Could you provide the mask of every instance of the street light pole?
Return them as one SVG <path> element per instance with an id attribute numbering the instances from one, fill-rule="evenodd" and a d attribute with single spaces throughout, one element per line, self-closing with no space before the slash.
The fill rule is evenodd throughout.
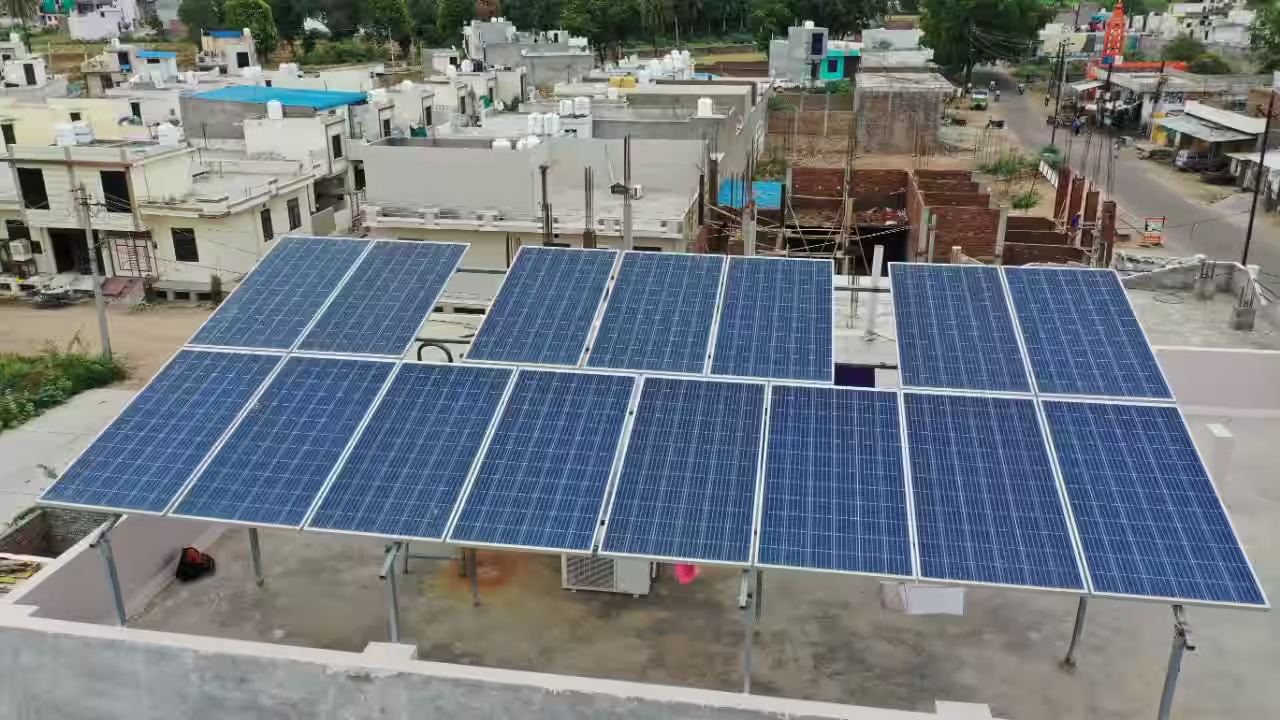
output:
<path id="1" fill-rule="evenodd" d="M 1257 207 L 1260 190 L 1267 180 L 1268 174 L 1266 170 L 1265 160 L 1273 116 L 1275 97 L 1274 88 L 1269 97 L 1257 171 L 1242 255 L 1241 264 L 1247 266 Z"/>

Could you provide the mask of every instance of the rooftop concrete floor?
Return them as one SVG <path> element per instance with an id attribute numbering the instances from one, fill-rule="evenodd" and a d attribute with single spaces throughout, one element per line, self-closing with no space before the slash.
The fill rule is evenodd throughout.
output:
<path id="1" fill-rule="evenodd" d="M 881 607 L 879 582 L 870 578 L 775 571 L 766 574 L 763 613 L 755 639 L 754 692 L 900 709 L 929 709 L 937 699 L 988 703 L 997 718 L 1154 718 L 1171 641 L 1171 614 L 1167 605 L 1093 600 L 1078 670 L 1072 675 L 1058 665 L 1070 637 L 1076 599 L 1067 595 L 988 589 L 968 590 L 965 616 L 907 616 Z M 737 571 L 708 568 L 692 585 L 680 586 L 666 575 L 642 598 L 560 590 L 559 557 L 509 553 L 481 553 L 481 606 L 472 608 L 469 585 L 452 562 L 415 561 L 401 585 L 401 631 L 424 659 L 729 690 L 740 689 L 741 616 L 736 607 Z M 382 561 L 381 542 L 368 538 L 262 531 L 266 586 L 253 585 L 245 531 L 235 528 L 209 550 L 219 562 L 217 576 L 165 591 L 132 622 L 134 627 L 349 650 L 387 639 L 385 590 L 377 577 Z M 1274 716 L 1273 669 L 1280 666 L 1280 618 L 1271 612 L 1188 608 L 1199 651 L 1186 656 L 1174 718 L 1258 718 Z M 1205 422 L 1226 422 L 1237 437 L 1232 475 L 1218 483 L 1265 588 L 1280 588 L 1280 527 L 1272 521 L 1280 507 L 1280 492 L 1273 480 L 1280 420 L 1192 417 L 1198 442 L 1206 441 Z"/>
<path id="2" fill-rule="evenodd" d="M 1155 346 L 1184 346 L 1214 348 L 1280 349 L 1280 328 L 1276 324 L 1274 306 L 1259 310 L 1254 331 L 1240 331 L 1232 329 L 1230 325 L 1234 303 L 1233 295 L 1228 292 L 1219 292 L 1210 300 L 1199 299 L 1191 290 L 1158 289 L 1154 290 L 1132 288 L 1127 291 L 1142 326 L 1151 344 Z"/>

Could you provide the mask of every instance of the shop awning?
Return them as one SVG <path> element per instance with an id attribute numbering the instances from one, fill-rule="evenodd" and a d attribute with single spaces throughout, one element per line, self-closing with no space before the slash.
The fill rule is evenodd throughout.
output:
<path id="1" fill-rule="evenodd" d="M 1210 142 L 1231 142 L 1251 139 L 1256 136 L 1204 121 L 1188 115 L 1179 115 L 1156 120 L 1156 124 L 1167 128 L 1180 134 L 1184 134 Z"/>
<path id="2" fill-rule="evenodd" d="M 1100 87 L 1104 84 L 1102 81 L 1094 80 L 1086 80 L 1070 84 L 1071 90 L 1078 92 L 1082 92 Z"/>

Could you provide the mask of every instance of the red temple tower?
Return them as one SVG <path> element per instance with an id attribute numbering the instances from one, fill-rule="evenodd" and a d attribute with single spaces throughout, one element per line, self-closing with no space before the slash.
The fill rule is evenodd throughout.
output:
<path id="1" fill-rule="evenodd" d="M 1102 60 L 1104 65 L 1120 62 L 1123 54 L 1125 41 L 1126 26 L 1122 2 L 1117 1 L 1111 16 L 1107 22 L 1103 41 Z"/>

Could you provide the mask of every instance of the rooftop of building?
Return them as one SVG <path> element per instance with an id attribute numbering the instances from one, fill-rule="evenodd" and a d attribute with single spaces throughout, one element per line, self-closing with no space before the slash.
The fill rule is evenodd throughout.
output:
<path id="1" fill-rule="evenodd" d="M 353 104 L 362 104 L 368 100 L 365 93 L 273 87 L 250 85 L 235 85 L 197 93 L 193 97 L 203 100 L 245 103 L 265 104 L 270 101 L 279 101 L 283 106 L 309 108 L 315 110 L 325 110 Z"/>
<path id="2" fill-rule="evenodd" d="M 937 72 L 876 72 L 872 70 L 861 70 L 859 74 L 857 86 L 859 90 L 888 90 L 906 92 L 935 91 L 954 91 L 955 87 L 947 79 Z"/>

